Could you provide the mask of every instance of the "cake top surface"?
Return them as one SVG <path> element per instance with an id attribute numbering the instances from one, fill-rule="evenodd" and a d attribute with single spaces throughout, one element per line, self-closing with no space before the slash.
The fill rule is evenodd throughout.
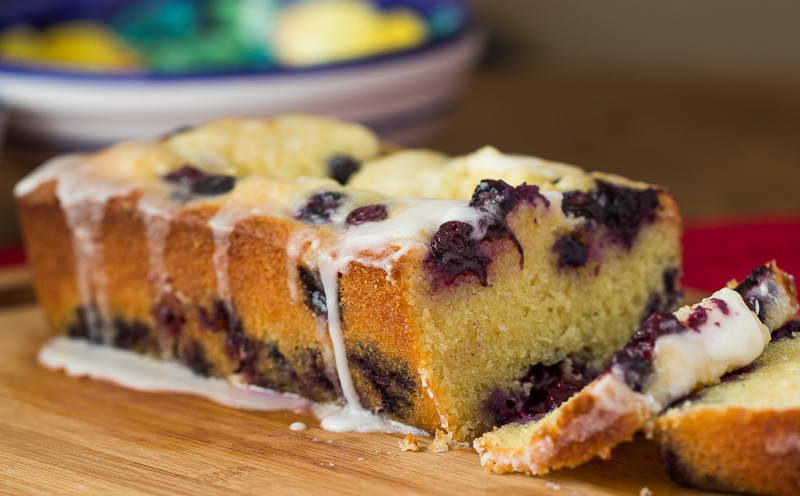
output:
<path id="1" fill-rule="evenodd" d="M 528 156 L 504 154 L 494 148 L 486 147 L 466 156 L 454 157 L 428 150 L 404 150 L 386 153 L 376 135 L 362 125 L 296 113 L 268 120 L 224 118 L 192 128 L 178 130 L 158 139 L 123 142 L 90 155 L 72 157 L 72 163 L 62 156 L 56 168 L 50 163 L 18 184 L 14 191 L 17 196 L 24 196 L 42 183 L 68 172 L 82 177 L 81 184 L 89 180 L 134 188 L 152 188 L 188 166 L 210 176 L 229 176 L 235 179 L 235 187 L 219 189 L 222 193 L 245 186 L 234 196 L 241 202 L 250 194 L 255 201 L 273 198 L 283 200 L 323 190 L 340 191 L 343 184 L 349 189 L 375 192 L 365 196 L 365 201 L 376 199 L 375 194 L 387 197 L 418 197 L 468 200 L 482 179 L 501 179 L 514 186 L 525 183 L 538 186 L 543 191 L 586 191 L 593 187 L 596 179 L 638 188 L 648 186 L 608 174 L 588 173 L 581 168 Z M 216 201 L 223 197 L 213 189 L 199 199 L 206 201 Z M 181 183 L 182 178 L 173 179 L 172 183 Z M 257 181 L 258 186 L 244 185 Z"/>

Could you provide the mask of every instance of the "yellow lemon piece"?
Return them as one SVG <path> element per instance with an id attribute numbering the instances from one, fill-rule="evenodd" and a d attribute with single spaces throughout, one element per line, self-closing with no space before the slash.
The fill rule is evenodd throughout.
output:
<path id="1" fill-rule="evenodd" d="M 0 36 L 0 56 L 12 59 L 29 62 L 48 62 L 73 66 L 88 69 L 113 69 L 133 67 L 139 64 L 139 59 L 135 51 L 124 43 L 111 29 L 101 24 L 82 21 L 58 23 L 39 33 L 23 26 L 15 26 L 7 29 Z"/>
<path id="2" fill-rule="evenodd" d="M 411 48 L 425 42 L 428 36 L 428 29 L 424 20 L 414 12 L 406 9 L 395 9 L 384 12 L 364 0 L 309 0 L 287 6 L 278 19 L 274 40 L 276 56 L 284 64 L 296 66 L 312 65 L 351 59 Z"/>

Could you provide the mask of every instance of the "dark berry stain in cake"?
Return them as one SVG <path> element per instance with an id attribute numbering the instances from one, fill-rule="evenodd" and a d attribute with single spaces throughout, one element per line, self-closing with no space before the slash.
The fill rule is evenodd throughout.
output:
<path id="1" fill-rule="evenodd" d="M 311 309 L 316 316 L 326 318 L 327 316 L 327 301 L 323 285 L 319 273 L 311 270 L 301 264 L 298 268 L 298 273 L 304 294 L 304 301 L 307 307 Z"/>
<path id="2" fill-rule="evenodd" d="M 560 237 L 553 246 L 553 250 L 558 258 L 558 264 L 559 268 L 570 267 L 574 268 L 586 266 L 588 256 L 588 248 L 575 234 L 569 234 Z"/>
<path id="3" fill-rule="evenodd" d="M 235 178 L 229 175 L 211 174 L 205 172 L 191 165 L 184 165 L 184 166 L 165 175 L 163 179 L 167 182 L 175 184 L 179 186 L 186 191 L 177 195 L 177 199 L 185 199 L 186 194 L 208 196 L 223 194 L 232 190 L 235 185 Z"/>
<path id="4" fill-rule="evenodd" d="M 515 206 L 521 202 L 533 204 L 539 202 L 548 208 L 550 204 L 548 199 L 541 194 L 538 186 L 523 184 L 517 187 L 513 187 L 501 180 L 484 179 L 478 185 L 474 191 L 471 199 L 469 205 L 476 208 L 484 208 L 503 217 L 505 217 Z"/>
<path id="5" fill-rule="evenodd" d="M 118 317 L 113 319 L 113 327 L 115 332 L 112 344 L 115 347 L 125 349 L 133 349 L 138 347 L 144 343 L 150 335 L 151 331 L 149 327 L 142 322 L 136 320 L 129 322 L 124 319 Z"/>
<path id="6" fill-rule="evenodd" d="M 183 305 L 173 294 L 164 294 L 154 309 L 154 315 L 157 328 L 161 333 L 173 341 L 179 337 L 185 328 L 186 322 L 186 313 Z"/>
<path id="7" fill-rule="evenodd" d="M 389 216 L 385 205 L 381 204 L 374 204 L 361 207 L 355 209 L 349 213 L 345 221 L 345 226 L 352 227 L 371 222 L 379 222 L 385 220 Z"/>
<path id="8" fill-rule="evenodd" d="M 508 423 L 534 420 L 555 409 L 592 380 L 596 374 L 591 373 L 578 358 L 550 365 L 539 364 L 531 366 L 517 382 L 517 386 L 512 390 L 494 389 L 483 404 L 483 410 L 487 412 L 495 425 L 503 425 Z"/>
<path id="9" fill-rule="evenodd" d="M 483 286 L 487 286 L 488 266 L 491 261 L 490 257 L 482 251 L 473 237 L 474 227 L 470 224 L 458 221 L 450 221 L 442 224 L 432 238 L 429 247 L 429 255 L 426 259 L 426 263 L 434 268 L 441 281 L 446 285 L 451 285 L 459 276 L 472 275 L 476 277 Z"/>
<path id="10" fill-rule="evenodd" d="M 632 246 L 634 240 L 642 226 L 653 222 L 656 217 L 656 211 L 659 204 L 657 191 L 650 189 L 641 190 L 614 184 L 604 181 L 598 180 L 594 189 L 587 192 L 576 191 L 563 193 L 562 209 L 565 215 L 571 215 L 585 218 L 594 226 L 605 226 L 611 240 L 619 243 L 628 248 Z"/>
<path id="11" fill-rule="evenodd" d="M 701 389 L 695 392 L 679 398 L 673 401 L 666 406 L 664 410 L 665 411 L 669 409 L 679 407 L 683 405 L 684 403 L 697 401 L 703 398 L 705 395 L 704 389 Z"/>
<path id="12" fill-rule="evenodd" d="M 299 209 L 295 215 L 295 219 L 314 225 L 319 225 L 329 223 L 336 211 L 344 204 L 346 197 L 343 193 L 324 191 L 315 194 L 310 197 L 305 205 Z"/>
<path id="13" fill-rule="evenodd" d="M 360 163 L 354 159 L 346 155 L 340 154 L 336 154 L 329 158 L 327 162 L 328 176 L 343 185 L 346 184 L 350 177 L 360 169 Z"/>
<path id="14" fill-rule="evenodd" d="M 203 307 L 199 307 L 198 317 L 200 328 L 216 334 L 223 334 L 226 353 L 231 360 L 238 363 L 241 356 L 241 348 L 244 335 L 244 329 L 240 320 L 228 304 L 221 300 L 215 300 L 210 310 Z M 238 364 L 233 366 L 238 369 Z"/>
<path id="15" fill-rule="evenodd" d="M 625 346 L 614 354 L 607 370 L 612 370 L 616 373 L 621 374 L 624 381 L 630 388 L 636 391 L 640 391 L 650 382 L 653 372 L 653 352 L 656 340 L 661 336 L 685 332 L 686 328 L 681 324 L 673 314 L 661 313 L 653 313 L 640 327 Z"/>
<path id="16" fill-rule="evenodd" d="M 674 449 L 669 442 L 660 442 L 659 448 L 662 465 L 672 481 L 680 485 L 689 486 L 693 484 L 692 470 L 683 463 L 676 454 Z"/>
<path id="17" fill-rule="evenodd" d="M 369 409 L 381 411 L 387 414 L 397 414 L 411 406 L 416 389 L 416 380 L 409 370 L 389 360 L 383 358 L 375 351 L 365 348 L 356 348 L 348 351 L 348 363 L 371 391 L 368 396 L 379 402 L 379 405 L 369 404 L 369 399 L 361 397 L 362 406 Z"/>
<path id="18" fill-rule="evenodd" d="M 87 305 L 79 305 L 75 311 L 75 319 L 68 325 L 67 332 L 69 337 L 85 339 L 91 342 L 99 344 L 103 342 L 103 336 L 101 330 L 105 327 L 105 323 L 100 316 L 94 302 Z"/>
<path id="19" fill-rule="evenodd" d="M 532 205 L 539 204 L 549 207 L 550 203 L 548 199 L 541 194 L 538 186 L 523 184 L 514 188 L 501 180 L 483 179 L 474 190 L 469 206 L 484 211 L 492 215 L 481 220 L 481 227 L 485 233 L 480 241 L 486 241 L 499 238 L 509 238 L 515 246 L 520 255 L 520 268 L 524 267 L 524 252 L 521 245 L 514 234 L 507 225 L 506 217 L 519 203 L 527 203 Z"/>
<path id="20" fill-rule="evenodd" d="M 226 304 L 221 300 L 215 300 L 212 305 L 210 310 L 203 307 L 199 308 L 198 316 L 201 329 L 204 329 L 215 333 L 225 331 L 229 328 L 230 320 L 230 316 Z"/>
<path id="21" fill-rule="evenodd" d="M 207 196 L 223 194 L 232 190 L 235 185 L 235 179 L 233 176 L 225 175 L 208 175 L 199 179 L 193 183 L 190 190 L 192 194 L 201 195 L 207 195 Z"/>
<path id="22" fill-rule="evenodd" d="M 334 383 L 328 375 L 326 365 L 321 353 L 317 350 L 313 349 L 305 349 L 298 352 L 297 360 L 299 364 L 298 370 L 302 378 L 300 384 L 298 393 L 306 397 L 319 401 L 333 399 L 337 397 L 338 385 Z"/>
<path id="23" fill-rule="evenodd" d="M 243 324 L 238 318 L 231 319 L 230 324 L 225 336 L 225 348 L 229 357 L 236 359 L 240 359 L 242 355 L 242 351 L 245 340 L 245 332 Z"/>
<path id="24" fill-rule="evenodd" d="M 720 378 L 720 382 L 726 383 L 727 382 L 732 382 L 736 381 L 753 372 L 757 367 L 755 363 L 751 363 L 747 365 L 726 373 Z"/>
<path id="25" fill-rule="evenodd" d="M 659 312 L 671 312 L 678 308 L 683 300 L 683 291 L 679 288 L 678 281 L 680 269 L 672 267 L 665 270 L 662 276 L 663 287 L 663 291 L 655 291 L 649 296 L 642 319 L 642 323 L 654 313 Z"/>
<path id="26" fill-rule="evenodd" d="M 428 257 L 424 261 L 434 274 L 434 285 L 450 286 L 463 277 L 474 277 L 484 286 L 488 286 L 488 267 L 492 260 L 489 243 L 497 239 L 507 238 L 512 242 L 520 255 L 520 269 L 524 264 L 524 251 L 518 240 L 507 224 L 506 217 L 519 203 L 540 204 L 549 208 L 550 202 L 539 191 L 538 186 L 524 184 L 514 188 L 503 181 L 486 179 L 481 181 L 474 191 L 468 206 L 486 213 L 479 221 L 477 232 L 482 233 L 479 237 L 475 235 L 476 227 L 468 223 L 457 221 L 449 221 L 442 224 L 431 239 Z"/>
<path id="27" fill-rule="evenodd" d="M 326 372 L 325 364 L 320 352 L 313 349 L 295 347 L 287 351 L 282 350 L 278 341 L 261 342 L 250 338 L 244 338 L 242 349 L 242 366 L 240 371 L 247 383 L 281 392 L 296 393 L 316 401 L 331 401 L 337 398 L 336 388 Z"/>
<path id="28" fill-rule="evenodd" d="M 296 391 L 297 377 L 296 373 L 276 342 L 263 342 L 247 338 L 243 340 L 242 353 L 242 365 L 241 372 L 251 384 L 283 392 Z"/>
<path id="29" fill-rule="evenodd" d="M 74 338 L 89 339 L 89 330 L 87 312 L 84 306 L 78 306 L 75 310 L 75 319 L 67 326 L 67 333 L 69 337 Z"/>
<path id="30" fill-rule="evenodd" d="M 566 379 L 558 382 L 548 390 L 545 405 L 546 412 L 552 411 L 565 402 L 582 389 L 586 384 L 582 381 Z"/>
<path id="31" fill-rule="evenodd" d="M 753 270 L 734 290 L 740 294 L 746 305 L 749 309 L 755 313 L 762 322 L 766 321 L 768 308 L 772 300 L 769 295 L 778 293 L 777 283 L 774 280 L 774 274 L 771 268 L 767 265 L 763 265 Z"/>
<path id="32" fill-rule="evenodd" d="M 800 337 L 800 319 L 795 319 L 788 322 L 784 325 L 772 333 L 772 341 L 782 340 L 783 339 Z"/>
<path id="33" fill-rule="evenodd" d="M 206 175 L 203 171 L 193 166 L 187 164 L 178 169 L 172 171 L 163 176 L 163 179 L 167 182 L 182 185 L 190 188 L 195 182 Z"/>
<path id="34" fill-rule="evenodd" d="M 699 332 L 701 327 L 707 323 L 708 319 L 708 312 L 706 308 L 702 306 L 697 306 L 692 309 L 686 320 L 686 327 L 696 332 Z"/>
<path id="35" fill-rule="evenodd" d="M 209 376 L 212 369 L 212 366 L 208 360 L 206 350 L 202 343 L 196 341 L 192 341 L 181 350 L 181 362 L 198 375 Z"/>

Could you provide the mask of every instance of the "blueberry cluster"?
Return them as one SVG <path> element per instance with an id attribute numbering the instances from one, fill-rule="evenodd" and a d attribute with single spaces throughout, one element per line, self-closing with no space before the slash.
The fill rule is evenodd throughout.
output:
<path id="1" fill-rule="evenodd" d="M 458 221 L 450 221 L 441 225 L 431 240 L 426 264 L 432 269 L 438 280 L 446 286 L 451 285 L 460 278 L 470 276 L 476 277 L 483 286 L 488 286 L 488 267 L 492 260 L 488 245 L 491 241 L 504 238 L 509 239 L 515 246 L 520 255 L 520 268 L 524 263 L 524 252 L 521 245 L 507 224 L 506 217 L 519 203 L 540 203 L 546 207 L 551 203 L 540 194 L 538 186 L 524 184 L 515 188 L 500 180 L 487 180 L 480 182 L 474 191 L 469 206 L 486 213 L 478 226 L 483 234 L 480 238 L 474 237 L 475 227 L 470 224 Z"/>

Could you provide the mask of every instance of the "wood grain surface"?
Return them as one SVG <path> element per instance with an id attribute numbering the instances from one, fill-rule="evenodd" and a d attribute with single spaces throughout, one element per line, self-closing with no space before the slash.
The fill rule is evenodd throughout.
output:
<path id="1" fill-rule="evenodd" d="M 0 309 L 0 494 L 174 494 L 199 495 L 226 494 L 470 494 L 583 495 L 637 495 L 646 486 L 657 496 L 706 494 L 672 485 L 661 469 L 654 446 L 642 439 L 619 448 L 610 462 L 595 461 L 578 469 L 562 471 L 544 478 L 484 473 L 472 448 L 433 453 L 426 450 L 431 439 L 421 438 L 419 452 L 401 452 L 397 445 L 400 435 L 323 432 L 314 416 L 289 412 L 261 413 L 229 409 L 198 398 L 180 395 L 133 392 L 107 383 L 72 378 L 39 367 L 35 354 L 49 335 L 40 309 L 33 304 Z M 293 432 L 288 425 L 299 420 L 309 425 L 309 430 Z"/>

